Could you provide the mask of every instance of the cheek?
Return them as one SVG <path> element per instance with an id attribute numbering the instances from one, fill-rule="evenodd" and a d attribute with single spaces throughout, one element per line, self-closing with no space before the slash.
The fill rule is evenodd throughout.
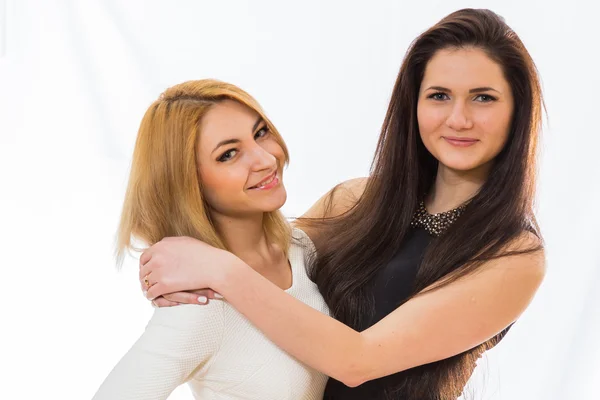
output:
<path id="1" fill-rule="evenodd" d="M 490 110 L 490 112 L 482 113 L 478 114 L 478 118 L 476 122 L 485 136 L 485 139 L 494 147 L 502 148 L 506 142 L 510 131 L 511 117 L 510 110 Z"/>
<path id="2" fill-rule="evenodd" d="M 431 106 L 426 104 L 418 106 L 417 112 L 417 116 L 418 122 L 419 127 L 423 132 L 428 133 L 436 129 L 445 121 L 446 117 L 446 112 L 443 107 L 437 106 Z"/>
<path id="3" fill-rule="evenodd" d="M 237 197 L 244 189 L 247 179 L 247 174 L 241 173 L 240 168 L 235 168 L 235 166 L 224 167 L 212 166 L 202 166 L 199 168 L 203 195 L 208 204 L 214 207 L 227 204 L 233 199 Z"/>
<path id="4" fill-rule="evenodd" d="M 437 132 L 439 127 L 444 122 L 445 118 L 444 110 L 440 107 L 435 107 L 419 104 L 417 110 L 417 116 L 419 131 L 423 142 L 426 146 L 435 138 L 431 138 L 432 135 Z"/>

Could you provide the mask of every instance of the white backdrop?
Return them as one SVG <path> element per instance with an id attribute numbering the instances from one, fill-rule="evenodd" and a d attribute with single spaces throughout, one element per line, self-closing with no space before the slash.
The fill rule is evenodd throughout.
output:
<path id="1" fill-rule="evenodd" d="M 119 274 L 114 267 L 112 248 L 137 128 L 145 109 L 166 87 L 186 80 L 213 77 L 239 85 L 258 99 L 285 138 L 292 154 L 285 179 L 289 199 L 283 211 L 296 217 L 336 182 L 367 174 L 379 130 L 402 57 L 411 40 L 449 12 L 468 6 L 487 7 L 501 14 L 518 33 L 536 61 L 542 77 L 549 117 L 542 143 L 543 152 L 539 198 L 539 218 L 547 241 L 548 275 L 536 299 L 502 343 L 489 354 L 474 383 L 481 399 L 525 400 L 598 399 L 600 372 L 600 304 L 599 207 L 600 203 L 598 101 L 598 58 L 597 2 L 578 0 L 550 2 L 540 1 L 314 1 L 70 1 L 0 0 L 0 299 L 2 311 L 0 333 L 0 399 L 90 399 L 102 380 L 142 331 L 152 311 L 138 289 L 136 260 L 130 259 Z M 176 399 L 190 398 L 185 386 L 171 396 Z"/>

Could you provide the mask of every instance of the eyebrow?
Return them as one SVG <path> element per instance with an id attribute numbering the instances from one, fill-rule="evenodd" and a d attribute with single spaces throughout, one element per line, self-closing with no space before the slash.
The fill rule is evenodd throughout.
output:
<path id="1" fill-rule="evenodd" d="M 260 124 L 262 121 L 263 123 L 263 119 L 260 115 L 253 126 L 252 131 L 254 133 Z"/>
<path id="2" fill-rule="evenodd" d="M 238 139 L 227 139 L 218 143 L 211 153 L 212 154 L 213 153 L 219 148 L 223 146 L 236 143 L 242 142 Z M 263 120 L 263 119 L 260 115 L 252 127 L 252 132 L 255 132 L 258 127 Z"/>
<path id="3" fill-rule="evenodd" d="M 498 93 L 502 93 L 497 90 L 491 87 L 478 87 L 469 90 L 469 93 L 478 93 L 490 91 L 494 91 Z M 432 86 L 426 89 L 427 90 L 434 90 L 451 93 L 452 91 L 449 89 L 444 87 L 438 86 Z"/>

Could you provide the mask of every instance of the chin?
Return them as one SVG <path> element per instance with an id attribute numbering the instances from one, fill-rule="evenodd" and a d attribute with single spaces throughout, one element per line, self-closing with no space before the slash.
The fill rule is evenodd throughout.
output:
<path id="1" fill-rule="evenodd" d="M 275 192 L 274 192 L 257 202 L 253 202 L 253 207 L 261 212 L 271 212 L 279 210 L 285 203 L 287 198 L 287 194 L 284 188 L 280 188 Z"/>
<path id="2" fill-rule="evenodd" d="M 440 157 L 439 162 L 447 168 L 452 170 L 464 172 L 476 169 L 486 163 L 478 158 L 469 157 L 464 155 L 453 157 Z"/>
<path id="3" fill-rule="evenodd" d="M 285 203 L 287 199 L 287 194 L 285 191 L 281 191 L 284 193 L 272 197 L 274 198 L 269 200 L 271 201 L 266 202 L 265 207 L 265 212 L 271 212 L 276 211 L 282 208 Z"/>

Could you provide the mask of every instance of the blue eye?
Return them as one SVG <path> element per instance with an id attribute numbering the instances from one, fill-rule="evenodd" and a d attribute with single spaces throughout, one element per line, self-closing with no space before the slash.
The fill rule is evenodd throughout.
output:
<path id="1" fill-rule="evenodd" d="M 475 100 L 476 101 L 485 103 L 490 102 L 497 100 L 496 98 L 490 95 L 485 94 L 481 94 L 476 97 Z"/>
<path id="2" fill-rule="evenodd" d="M 447 94 L 442 92 L 437 92 L 428 96 L 427 98 L 432 99 L 438 101 L 448 100 L 449 98 Z"/>
<path id="3" fill-rule="evenodd" d="M 237 150 L 235 149 L 230 149 L 221 155 L 217 160 L 217 161 L 221 162 L 225 162 L 230 160 L 237 154 Z"/>

